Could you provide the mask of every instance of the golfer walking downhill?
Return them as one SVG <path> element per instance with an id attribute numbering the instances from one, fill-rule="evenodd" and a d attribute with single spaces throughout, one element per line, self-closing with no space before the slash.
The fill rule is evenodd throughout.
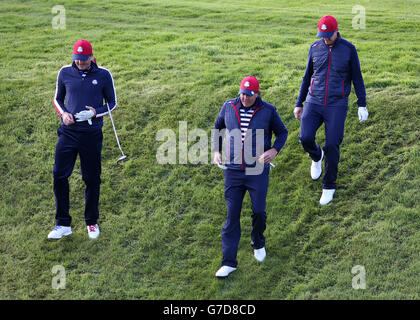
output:
<path id="1" fill-rule="evenodd" d="M 353 83 L 357 99 L 359 122 L 367 121 L 368 115 L 366 104 L 366 94 L 358 56 L 355 46 L 341 37 L 338 28 L 337 20 L 332 16 L 324 16 L 319 20 L 317 37 L 322 37 L 310 46 L 306 70 L 300 88 L 300 92 L 295 105 L 294 114 L 295 118 L 301 120 L 301 124 L 299 136 L 302 146 L 312 159 L 311 176 L 313 180 L 317 180 L 322 174 L 322 160 L 325 160 L 325 173 L 322 181 L 323 185 L 323 191 L 320 200 L 320 205 L 325 205 L 332 201 L 336 188 L 336 183 L 340 153 L 340 145 L 343 139 L 344 129 L 348 106 L 348 97 Z M 325 144 L 322 149 L 315 141 L 316 132 L 323 122 L 325 126 Z"/>
<path id="2" fill-rule="evenodd" d="M 266 228 L 266 199 L 269 181 L 270 163 L 275 157 L 285 144 L 288 133 L 274 106 L 262 100 L 260 96 L 259 81 L 254 77 L 249 76 L 243 79 L 240 86 L 239 97 L 226 101 L 223 106 L 215 123 L 215 133 L 225 129 L 225 144 L 226 154 L 224 176 L 225 174 L 225 198 L 227 206 L 227 219 L 222 230 L 222 248 L 223 258 L 220 269 L 216 272 L 216 277 L 223 278 L 228 276 L 231 272 L 236 270 L 238 262 L 236 258 L 241 235 L 240 218 L 242 203 L 247 190 L 250 194 L 252 210 L 252 221 L 251 244 L 254 250 L 254 258 L 262 262 L 266 256 L 264 232 Z M 215 135 L 213 148 L 214 152 L 214 163 L 222 165 L 222 143 L 223 135 Z M 271 143 L 273 132 L 276 138 L 273 145 Z"/>
<path id="3" fill-rule="evenodd" d="M 115 89 L 112 76 L 108 70 L 98 67 L 93 56 L 91 44 L 86 40 L 79 40 L 73 46 L 73 61 L 72 65 L 62 67 L 58 74 L 54 104 L 56 110 L 61 118 L 61 127 L 57 130 L 58 138 L 55 153 L 55 161 L 53 171 L 55 200 L 56 200 L 56 225 L 47 237 L 51 239 L 59 239 L 72 233 L 71 226 L 72 218 L 69 213 L 70 204 L 69 197 L 69 177 L 72 173 L 78 153 L 80 157 L 82 178 L 85 184 L 85 207 L 84 216 L 89 238 L 98 238 L 100 231 L 97 223 L 99 215 L 98 206 L 99 202 L 101 177 L 101 154 L 103 138 L 102 132 L 103 116 L 108 114 L 108 110 L 113 110 L 117 105 Z"/>

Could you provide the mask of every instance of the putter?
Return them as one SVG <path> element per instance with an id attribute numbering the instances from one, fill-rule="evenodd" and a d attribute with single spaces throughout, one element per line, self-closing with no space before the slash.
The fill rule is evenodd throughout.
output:
<path id="1" fill-rule="evenodd" d="M 117 133 L 113 120 L 111 111 L 107 102 L 107 106 L 109 114 L 113 128 L 117 143 L 122 155 L 119 159 L 118 157 L 117 163 L 118 163 L 126 159 L 127 159 L 127 155 L 125 155 L 121 147 L 118 137 Z"/>

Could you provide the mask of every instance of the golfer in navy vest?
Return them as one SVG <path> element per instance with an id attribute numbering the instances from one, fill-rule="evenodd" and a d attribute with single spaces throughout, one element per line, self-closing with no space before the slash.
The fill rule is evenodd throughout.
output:
<path id="1" fill-rule="evenodd" d="M 340 153 L 340 145 L 343 139 L 344 129 L 348 106 L 348 99 L 351 89 L 351 84 L 353 83 L 357 99 L 359 122 L 367 121 L 368 115 L 366 104 L 366 94 L 358 56 L 355 46 L 341 37 L 338 28 L 337 20 L 332 16 L 324 16 L 319 20 L 317 37 L 322 37 L 310 46 L 306 69 L 295 106 L 294 113 L 295 118 L 301 120 L 301 124 L 299 136 L 302 146 L 312 159 L 311 172 L 311 178 L 315 180 L 319 179 L 322 173 L 322 161 L 325 160 L 325 173 L 322 181 L 323 185 L 323 191 L 320 200 L 320 205 L 325 205 L 332 201 L 336 188 L 336 183 Z M 316 132 L 323 122 L 325 126 L 325 143 L 322 149 L 315 141 Z"/>
<path id="2" fill-rule="evenodd" d="M 266 199 L 269 181 L 270 164 L 286 142 L 288 131 L 279 116 L 274 106 L 262 100 L 260 96 L 259 81 L 254 77 L 250 76 L 243 79 L 240 86 L 239 97 L 226 101 L 223 106 L 215 123 L 213 139 L 214 162 L 224 169 L 225 181 L 225 198 L 227 206 L 227 219 L 222 230 L 222 246 L 223 258 L 220 269 L 216 272 L 216 277 L 222 278 L 226 277 L 237 268 L 238 263 L 236 258 L 241 235 L 240 218 L 242 203 L 247 190 L 250 194 L 252 210 L 252 220 L 251 243 L 254 250 L 254 256 L 258 261 L 262 262 L 266 256 L 264 232 L 266 228 Z M 222 142 L 225 136 L 225 162 L 223 167 L 222 154 Z M 275 138 L 274 144 L 272 146 L 272 136 L 274 132 Z"/>
<path id="3" fill-rule="evenodd" d="M 73 65 L 65 66 L 59 71 L 56 86 L 56 91 L 54 99 L 54 106 L 61 119 L 61 127 L 57 130 L 58 138 L 55 153 L 55 161 L 53 170 L 54 186 L 54 191 L 56 202 L 56 226 L 48 235 L 48 239 L 59 239 L 72 233 L 71 224 L 69 193 L 69 177 L 72 173 L 77 155 L 80 156 L 82 178 L 85 184 L 85 205 L 84 216 L 89 238 L 97 238 L 100 234 L 98 223 L 99 211 L 98 207 L 100 194 L 101 174 L 101 154 L 103 138 L 102 132 L 103 116 L 108 114 L 108 105 L 111 112 L 117 105 L 115 89 L 112 76 L 108 70 L 98 67 L 94 58 L 91 44 L 86 40 L 79 40 L 73 45 Z"/>

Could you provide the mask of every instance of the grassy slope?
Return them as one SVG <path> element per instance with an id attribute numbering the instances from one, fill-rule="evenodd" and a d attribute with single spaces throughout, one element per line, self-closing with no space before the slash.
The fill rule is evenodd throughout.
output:
<path id="1" fill-rule="evenodd" d="M 359 1 L 367 10 L 367 29 L 355 30 L 351 28 L 353 2 L 325 5 L 313 0 L 305 6 L 293 1 L 253 1 L 245 9 L 241 1 L 161 1 L 66 1 L 67 30 L 52 30 L 51 25 L 53 1 L 1 1 L 0 8 L 1 25 L 0 52 L 0 169 L 2 182 L 0 189 L 0 299 L 87 299 L 419 299 L 420 257 L 420 203 L 418 194 L 420 183 L 419 108 L 419 4 L 415 1 Z M 238 255 L 240 269 L 227 280 L 219 281 L 213 278 L 221 260 L 220 235 L 226 212 L 223 196 L 223 176 L 219 169 L 209 165 L 158 165 L 155 156 L 159 143 L 155 138 L 158 130 L 166 127 L 178 131 L 178 121 L 188 121 L 188 129 L 201 128 L 209 132 L 224 100 L 235 96 L 240 79 L 249 73 L 260 77 L 264 99 L 276 105 L 289 131 L 289 139 L 275 162 L 278 167 L 272 172 L 268 197 L 267 260 L 261 265 L 253 259 L 250 245 L 250 199 L 245 198 L 242 222 L 243 235 Z M 78 164 L 71 180 L 73 236 L 57 242 L 48 242 L 45 237 L 54 224 L 55 205 L 52 190 L 52 171 L 58 119 L 52 106 L 56 75 L 61 66 L 70 63 L 71 46 L 79 37 L 92 40 L 98 63 L 112 71 L 120 105 L 114 116 L 123 148 L 131 159 L 122 166 L 114 164 L 119 154 L 109 120 L 105 119 L 100 223 L 102 234 L 98 241 L 88 241 L 83 218 L 83 185 Z M 299 123 L 293 119 L 292 111 L 304 70 L 308 48 L 314 37 L 317 19 L 327 13 L 335 15 L 339 20 L 342 36 L 357 45 L 367 89 L 370 118 L 365 124 L 358 124 L 354 93 L 351 98 L 342 151 L 336 200 L 326 208 L 318 205 L 321 183 L 309 181 L 309 161 L 298 142 Z M 67 275 L 67 290 L 56 291 L 51 288 L 52 268 L 55 264 L 64 265 Z M 353 290 L 351 268 L 356 265 L 366 266 L 367 290 Z"/>

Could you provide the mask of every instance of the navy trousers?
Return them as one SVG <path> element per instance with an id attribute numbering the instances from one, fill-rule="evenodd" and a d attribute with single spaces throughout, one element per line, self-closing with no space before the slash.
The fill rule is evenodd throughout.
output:
<path id="1" fill-rule="evenodd" d="M 252 221 L 251 244 L 254 249 L 259 249 L 265 246 L 265 240 L 264 233 L 266 226 L 266 199 L 269 181 L 269 166 L 265 166 L 264 171 L 259 175 L 246 175 L 245 171 L 229 170 L 231 169 L 224 170 L 225 178 L 225 198 L 227 206 L 227 219 L 222 230 L 222 248 L 223 256 L 222 265 L 236 267 L 238 263 L 236 258 L 241 234 L 240 218 L 243 199 L 247 190 L 249 192 L 251 200 L 252 216 Z"/>
<path id="2" fill-rule="evenodd" d="M 81 167 L 82 178 L 85 183 L 85 209 L 84 214 L 86 225 L 92 225 L 96 224 L 99 216 L 99 212 L 98 208 L 100 192 L 101 156 L 103 137 L 101 130 L 96 130 L 92 132 L 77 132 L 63 128 L 63 126 L 57 130 L 59 138 L 56 146 L 55 155 L 55 162 L 53 170 L 54 183 L 53 183 L 56 202 L 56 224 L 63 226 L 71 226 L 71 217 L 69 213 L 70 202 L 69 197 L 69 183 L 68 178 L 72 173 L 76 160 L 77 154 L 79 154 Z"/>
<path id="3" fill-rule="evenodd" d="M 347 106 L 324 106 L 313 104 L 305 104 L 301 120 L 301 126 L 299 136 L 300 141 L 304 149 L 309 155 L 313 161 L 319 161 L 321 157 L 321 148 L 315 141 L 316 132 L 323 122 L 325 125 L 325 143 L 323 147 L 325 164 L 325 173 L 322 181 L 324 189 L 335 189 L 338 169 L 338 165 L 340 157 L 340 145 L 343 139 L 344 131 L 344 126 L 347 115 Z"/>

